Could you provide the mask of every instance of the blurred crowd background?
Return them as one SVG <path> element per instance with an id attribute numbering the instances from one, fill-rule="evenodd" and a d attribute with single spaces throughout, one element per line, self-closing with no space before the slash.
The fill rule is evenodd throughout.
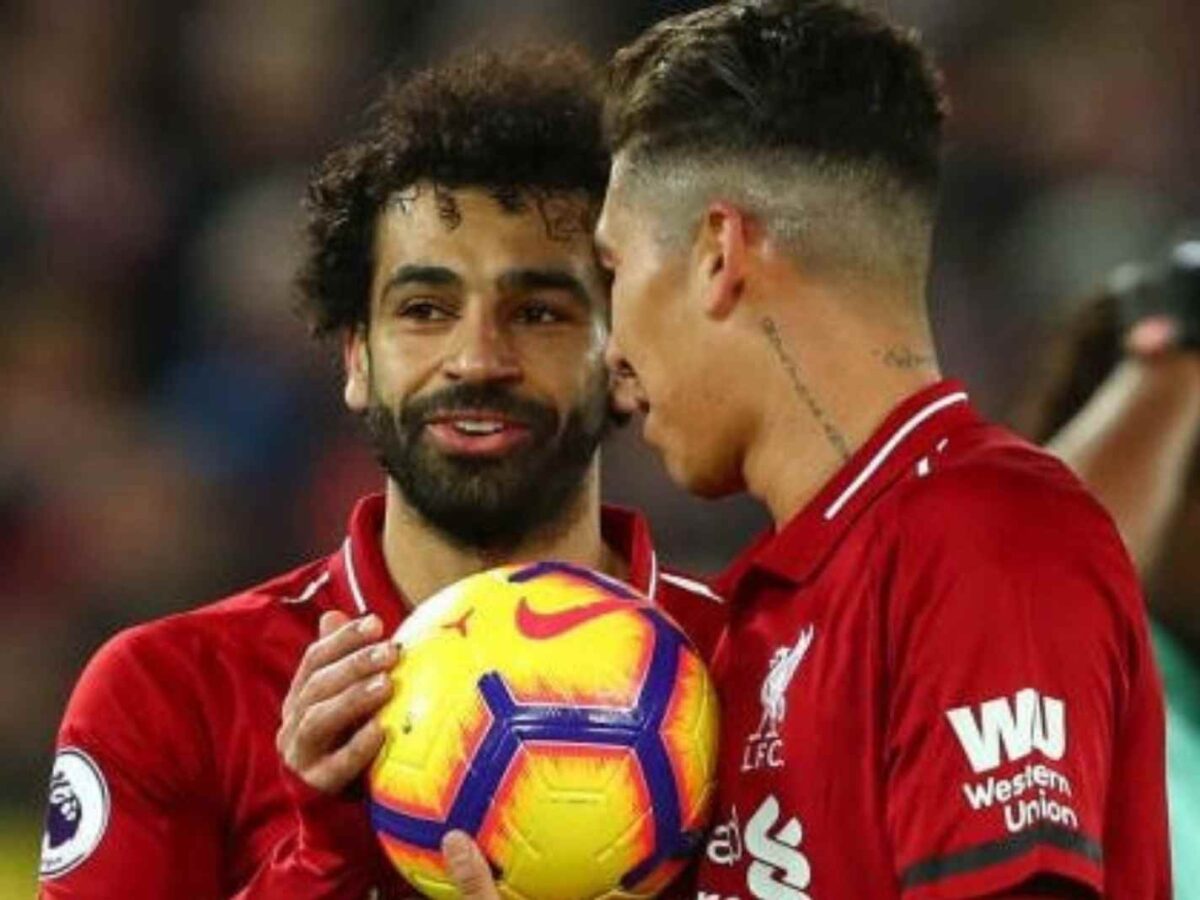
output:
<path id="1" fill-rule="evenodd" d="M 293 315 L 291 288 L 307 171 L 332 144 L 351 130 L 387 71 L 428 63 L 461 44 L 534 35 L 572 39 L 603 55 L 662 15 L 701 4 L 666 0 L 9 0 L 0 6 L 0 669 L 0 871 L 0 897 L 31 884 L 55 724 L 82 664 L 107 635 L 133 622 L 199 604 L 337 547 L 353 497 L 382 483 L 349 417 L 341 410 L 336 364 Z M 922 30 L 944 68 L 953 105 L 933 301 L 944 364 L 967 381 L 985 411 L 1004 417 L 1054 324 L 1117 263 L 1153 253 L 1200 215 L 1200 4 L 1188 0 L 891 0 L 891 15 Z M 763 521 L 749 503 L 702 504 L 680 497 L 630 429 L 606 450 L 609 496 L 647 508 L 665 555 L 678 565 L 711 572 Z"/>

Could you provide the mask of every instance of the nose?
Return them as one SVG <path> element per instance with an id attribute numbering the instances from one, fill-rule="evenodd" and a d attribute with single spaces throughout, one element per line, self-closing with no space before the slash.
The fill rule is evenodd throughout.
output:
<path id="1" fill-rule="evenodd" d="M 443 362 L 443 374 L 452 381 L 483 383 L 520 380 L 522 372 L 518 356 L 511 342 L 510 337 L 493 315 L 482 313 L 466 316 L 459 324 L 457 340 Z"/>

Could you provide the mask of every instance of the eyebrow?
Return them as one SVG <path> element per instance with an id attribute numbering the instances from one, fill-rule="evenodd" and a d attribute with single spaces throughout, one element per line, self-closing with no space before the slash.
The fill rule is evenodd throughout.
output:
<path id="1" fill-rule="evenodd" d="M 440 266 L 407 264 L 401 266 L 393 273 L 384 286 L 383 292 L 410 284 L 416 284 L 434 286 L 461 286 L 462 280 L 455 272 L 448 268 Z"/>
<path id="2" fill-rule="evenodd" d="M 561 269 L 535 269 L 528 268 L 512 270 L 504 273 L 497 280 L 498 287 L 505 292 L 532 291 L 542 289 L 564 290 L 584 305 L 590 307 L 592 300 L 591 296 L 581 281 L 573 275 Z"/>

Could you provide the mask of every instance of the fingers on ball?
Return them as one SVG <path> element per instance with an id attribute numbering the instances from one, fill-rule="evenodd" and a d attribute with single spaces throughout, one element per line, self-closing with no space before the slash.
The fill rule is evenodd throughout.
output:
<path id="1" fill-rule="evenodd" d="M 304 707 L 336 696 L 355 686 L 372 680 L 392 667 L 396 660 L 396 650 L 388 643 L 378 643 L 361 648 L 314 672 L 299 691 L 298 703 Z"/>
<path id="2" fill-rule="evenodd" d="M 382 626 L 377 616 L 372 615 L 359 620 L 347 621 L 330 634 L 319 638 L 307 647 L 300 662 L 294 684 L 305 682 L 317 671 L 346 657 L 365 645 L 374 642 L 379 636 Z"/>
<path id="3" fill-rule="evenodd" d="M 295 735 L 296 742 L 318 753 L 328 751 L 346 730 L 359 725 L 363 719 L 374 714 L 390 695 L 390 683 L 386 675 L 379 675 L 372 679 L 352 687 L 332 697 L 312 704 L 302 713 Z"/>

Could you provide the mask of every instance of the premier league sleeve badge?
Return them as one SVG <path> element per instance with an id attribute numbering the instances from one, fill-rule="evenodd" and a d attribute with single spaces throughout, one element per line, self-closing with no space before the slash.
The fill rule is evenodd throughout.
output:
<path id="1" fill-rule="evenodd" d="M 100 843 L 107 825 L 110 811 L 110 796 L 105 779 L 99 767 L 92 758 L 78 748 L 63 748 L 57 754 L 51 775 L 40 866 L 40 877 L 44 880 L 54 879 L 74 869 L 86 860 Z"/>

